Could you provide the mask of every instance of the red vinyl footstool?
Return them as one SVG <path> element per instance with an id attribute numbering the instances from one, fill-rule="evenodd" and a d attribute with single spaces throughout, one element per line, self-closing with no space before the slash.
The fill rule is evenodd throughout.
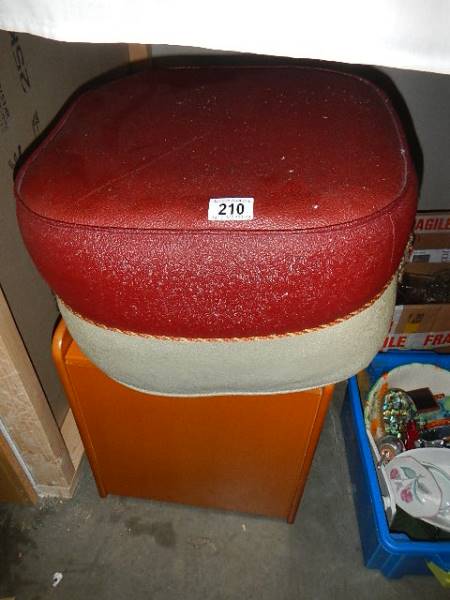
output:
<path id="1" fill-rule="evenodd" d="M 292 67 L 151 69 L 82 94 L 21 169 L 16 180 L 17 212 L 24 241 L 39 271 L 57 295 L 60 310 L 71 333 L 83 352 L 110 377 L 138 390 L 178 396 L 285 392 L 311 388 L 342 380 L 366 366 L 382 344 L 390 322 L 395 298 L 397 273 L 416 211 L 417 183 L 401 126 L 386 96 L 367 81 L 351 75 L 319 69 Z"/>

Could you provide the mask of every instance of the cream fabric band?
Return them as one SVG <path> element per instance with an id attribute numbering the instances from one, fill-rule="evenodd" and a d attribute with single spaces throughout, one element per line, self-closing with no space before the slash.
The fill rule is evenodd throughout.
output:
<path id="1" fill-rule="evenodd" d="M 334 324 L 294 335 L 238 340 L 193 340 L 163 339 L 126 333 L 101 327 L 80 317 L 58 300 L 60 311 L 73 338 L 87 357 L 110 377 L 129 387 L 150 393 L 174 396 L 188 396 L 238 394 L 263 394 L 288 392 L 317 387 L 343 380 L 367 366 L 381 346 L 387 333 L 394 308 L 396 288 L 396 276 L 384 292 L 360 312 Z"/>

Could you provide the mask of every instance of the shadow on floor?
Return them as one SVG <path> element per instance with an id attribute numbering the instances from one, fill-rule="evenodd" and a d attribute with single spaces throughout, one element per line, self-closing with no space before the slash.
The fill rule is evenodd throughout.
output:
<path id="1" fill-rule="evenodd" d="M 363 565 L 339 418 L 345 386 L 339 385 L 329 412 L 295 524 L 291 526 L 277 520 L 111 496 L 103 500 L 98 497 L 88 464 L 84 464 L 82 477 L 77 493 L 71 501 L 48 500 L 36 508 L 0 504 L 0 597 L 15 596 L 17 600 L 46 600 L 52 598 L 63 600 L 126 600 L 237 600 L 307 600 L 336 599 L 415 600 L 449 598 L 448 594 L 433 577 L 411 577 L 389 581 L 376 571 L 367 570 Z M 64 577 L 56 588 L 51 586 L 54 572 L 61 572 Z"/>

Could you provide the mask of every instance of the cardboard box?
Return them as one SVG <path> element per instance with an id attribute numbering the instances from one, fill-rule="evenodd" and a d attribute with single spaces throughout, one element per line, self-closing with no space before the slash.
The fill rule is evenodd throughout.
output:
<path id="1" fill-rule="evenodd" d="M 396 305 L 390 330 L 383 345 L 383 350 L 396 349 L 404 350 L 417 349 L 437 349 L 450 348 L 450 304 L 418 304 L 414 305 Z"/>
<path id="2" fill-rule="evenodd" d="M 36 270 L 26 251 L 17 225 L 13 181 L 16 164 L 27 150 L 46 129 L 69 98 L 77 89 L 93 78 L 127 64 L 128 58 L 128 46 L 119 44 L 68 44 L 19 33 L 0 31 L 0 284 L 57 422 L 61 426 L 67 413 L 68 405 L 53 366 L 50 353 L 50 338 L 58 313 L 54 298 L 50 290 Z"/>
<path id="3" fill-rule="evenodd" d="M 399 288 L 398 297 L 389 333 L 385 340 L 383 349 L 439 349 L 450 350 L 450 303 L 447 302 L 450 277 L 450 212 L 419 212 L 416 217 L 414 246 L 413 251 L 404 269 L 403 284 Z"/>
<path id="4" fill-rule="evenodd" d="M 446 232 L 450 234 L 450 211 L 419 211 L 416 216 L 414 228 L 414 233 L 427 233 Z"/>
<path id="5" fill-rule="evenodd" d="M 450 232 L 444 232 L 440 233 L 419 233 L 415 234 L 414 246 L 412 254 L 410 258 L 410 262 L 441 263 L 450 262 Z"/>
<path id="6" fill-rule="evenodd" d="M 450 212 L 441 212 L 418 212 L 416 218 L 414 232 L 415 237 L 413 251 L 410 257 L 410 262 L 418 262 L 435 263 L 450 262 Z"/>

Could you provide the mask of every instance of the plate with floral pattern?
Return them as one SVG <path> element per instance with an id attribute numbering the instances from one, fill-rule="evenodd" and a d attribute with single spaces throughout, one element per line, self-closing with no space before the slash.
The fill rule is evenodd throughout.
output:
<path id="1" fill-rule="evenodd" d="M 409 456 L 420 462 L 425 467 L 428 469 L 435 479 L 442 492 L 442 496 L 440 508 L 438 514 L 431 518 L 424 518 L 425 521 L 450 533 L 450 449 L 446 448 L 419 448 L 407 451 L 401 455 L 405 458 Z"/>
<path id="2" fill-rule="evenodd" d="M 412 516 L 418 518 L 430 518 L 436 516 L 440 509 L 442 498 L 442 493 L 440 488 L 435 479 L 428 469 L 412 457 L 400 454 L 390 461 L 386 467 L 389 483 L 392 487 L 394 494 L 396 503 L 399 507 Z"/>

